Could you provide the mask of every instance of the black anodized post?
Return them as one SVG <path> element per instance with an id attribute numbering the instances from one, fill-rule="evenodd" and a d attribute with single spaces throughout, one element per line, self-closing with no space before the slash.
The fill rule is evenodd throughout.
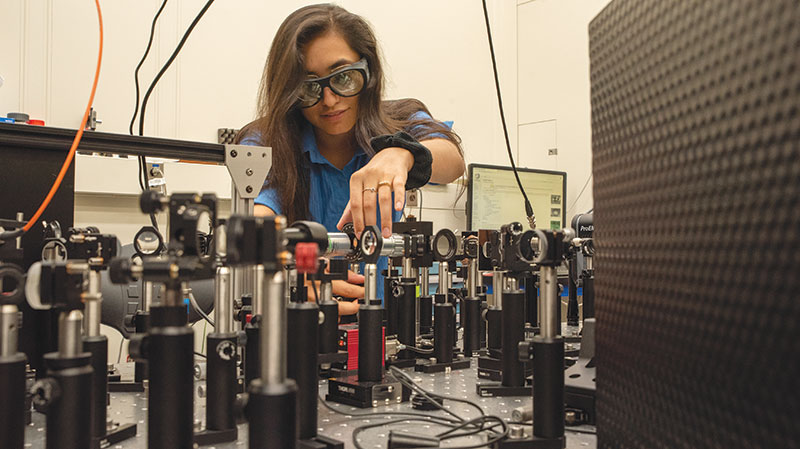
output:
<path id="1" fill-rule="evenodd" d="M 320 312 L 324 315 L 324 321 L 319 325 L 318 352 L 321 354 L 329 354 L 338 352 L 338 303 L 335 301 L 326 301 L 318 303 Z"/>
<path id="2" fill-rule="evenodd" d="M 463 349 L 466 356 L 470 357 L 481 348 L 480 336 L 481 322 L 481 300 L 476 297 L 466 297 L 462 303 L 464 310 L 464 334 Z"/>
<path id="3" fill-rule="evenodd" d="M 401 294 L 398 299 L 399 318 L 398 321 L 398 341 L 407 346 L 416 346 L 416 284 L 414 278 L 401 278 L 399 285 L 399 289 Z M 402 358 L 415 358 L 414 352 L 409 351 L 404 351 L 401 355 Z"/>
<path id="4" fill-rule="evenodd" d="M 484 318 L 485 312 L 487 310 L 486 293 L 479 293 L 478 298 L 480 301 L 479 307 L 480 313 L 480 317 L 479 321 L 480 329 L 479 333 L 480 339 L 480 344 L 479 348 L 483 348 L 486 347 L 487 334 L 487 330 L 486 321 Z"/>
<path id="5" fill-rule="evenodd" d="M 84 351 L 91 354 L 90 360 L 90 364 L 93 370 L 92 381 L 92 436 L 95 438 L 103 438 L 106 434 L 106 429 L 108 385 L 107 363 L 108 353 L 108 342 L 107 337 L 100 335 L 101 336 L 83 337 L 83 344 Z"/>
<path id="6" fill-rule="evenodd" d="M 395 287 L 399 282 L 399 277 L 392 275 L 388 275 L 384 277 L 384 308 L 386 331 L 387 335 L 398 335 L 399 317 L 399 304 L 400 300 L 398 296 L 395 295 Z M 392 274 L 396 274 L 396 270 L 392 270 Z"/>
<path id="7" fill-rule="evenodd" d="M 248 420 L 249 449 L 293 449 L 297 446 L 298 433 L 297 424 L 298 420 L 297 409 L 297 386 L 291 379 L 284 383 L 272 385 L 264 385 L 260 379 L 256 379 L 248 386 L 248 398 L 245 410 L 245 414 Z"/>
<path id="8" fill-rule="evenodd" d="M 525 321 L 533 327 L 538 327 L 538 293 L 536 285 L 537 275 L 531 274 L 524 278 L 525 304 Z"/>
<path id="9" fill-rule="evenodd" d="M 517 387 L 525 385 L 524 364 L 519 360 L 519 352 L 518 345 L 524 338 L 524 292 L 517 290 L 513 291 L 503 291 L 502 296 L 501 330 L 502 348 L 502 386 Z"/>
<path id="10" fill-rule="evenodd" d="M 501 330 L 502 320 L 502 310 L 495 306 L 491 306 L 486 310 L 487 334 L 487 348 L 494 350 L 502 350 L 502 334 Z"/>
<path id="11" fill-rule="evenodd" d="M 427 296 L 419 296 L 420 310 L 420 334 L 425 335 L 430 334 L 432 330 L 433 306 L 433 297 L 425 295 Z"/>
<path id="12" fill-rule="evenodd" d="M 564 436 L 564 340 L 562 336 L 549 337 L 535 336 L 533 340 L 533 385 L 532 389 L 533 397 L 533 432 L 536 437 L 551 439 Z"/>
<path id="13" fill-rule="evenodd" d="M 583 283 L 583 320 L 595 317 L 594 304 L 594 277 L 593 272 L 584 272 Z"/>
<path id="14" fill-rule="evenodd" d="M 574 256 L 568 260 L 568 292 L 567 315 L 567 324 L 571 326 L 577 326 L 579 323 L 579 311 L 577 295 L 577 290 L 578 286 L 576 279 L 578 275 L 576 267 L 577 263 Z"/>
<path id="15" fill-rule="evenodd" d="M 359 321 L 358 330 L 359 337 L 358 352 L 358 378 L 359 382 L 378 382 L 382 380 L 383 374 L 383 367 L 382 358 L 383 354 L 381 329 L 382 313 L 382 307 L 375 305 L 368 305 L 362 304 L 359 308 L 358 317 Z"/>
<path id="16" fill-rule="evenodd" d="M 455 312 L 452 304 L 448 303 L 438 303 L 434 305 L 434 353 L 437 363 L 451 363 L 453 360 L 453 351 L 454 343 L 452 330 L 455 326 Z"/>
<path id="17" fill-rule="evenodd" d="M 236 356 L 237 334 L 233 333 L 212 333 L 207 336 L 207 389 L 206 412 L 206 428 L 210 430 L 227 430 L 236 427 L 234 408 L 237 390 Z"/>
<path id="18" fill-rule="evenodd" d="M 146 335 L 149 326 L 150 311 L 137 311 L 134 317 L 135 334 Z M 140 383 L 148 378 L 147 366 L 147 362 L 143 360 L 137 360 L 134 365 L 134 382 Z"/>
<path id="19" fill-rule="evenodd" d="M 245 385 L 249 385 L 255 379 L 259 377 L 260 373 L 260 348 L 259 331 L 261 316 L 254 315 L 245 327 L 246 341 L 244 352 L 244 363 Z"/>
<path id="20" fill-rule="evenodd" d="M 10 449 L 22 449 L 24 445 L 26 376 L 26 356 L 22 353 L 18 353 L 8 356 L 0 357 L 0 405 L 0 441 Z"/>
<path id="21" fill-rule="evenodd" d="M 151 308 L 151 324 L 146 343 L 149 377 L 148 422 L 148 448 L 153 449 L 191 449 L 193 445 L 193 353 L 194 341 L 192 329 L 186 326 L 186 309 L 182 306 L 169 307 L 161 306 Z"/>
<path id="22" fill-rule="evenodd" d="M 75 357 L 63 358 L 57 353 L 45 354 L 44 359 L 49 379 L 55 383 L 56 387 L 51 390 L 53 395 L 47 406 L 46 431 L 46 449 L 85 449 L 90 447 L 92 424 L 91 416 L 92 384 L 92 369 L 90 365 L 90 354 L 82 353 Z"/>
<path id="23" fill-rule="evenodd" d="M 317 436 L 318 366 L 318 339 L 319 309 L 315 303 L 311 302 L 289 303 L 287 307 L 287 372 L 288 378 L 293 379 L 297 385 L 297 396 L 299 421 L 298 426 L 298 435 L 301 440 L 309 439 Z"/>

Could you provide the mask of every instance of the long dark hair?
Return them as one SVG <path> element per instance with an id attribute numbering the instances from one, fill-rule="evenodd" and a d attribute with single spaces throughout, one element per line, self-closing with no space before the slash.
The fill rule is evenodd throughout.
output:
<path id="1" fill-rule="evenodd" d="M 356 143 L 371 157 L 374 153 L 369 144 L 370 138 L 403 130 L 420 140 L 438 133 L 456 144 L 463 156 L 459 137 L 443 124 L 432 120 L 411 120 L 416 112 L 430 113 L 423 103 L 414 99 L 383 101 L 384 74 L 376 38 L 369 24 L 361 17 L 333 4 L 319 4 L 300 8 L 288 16 L 280 26 L 272 43 L 259 89 L 257 119 L 243 128 L 237 137 L 237 142 L 247 136 L 259 136 L 261 145 L 272 147 L 272 166 L 265 185 L 277 190 L 281 211 L 290 221 L 311 218 L 308 207 L 309 191 L 307 161 L 301 148 L 300 138 L 305 119 L 296 103 L 300 84 L 306 78 L 302 49 L 314 39 L 330 31 L 337 31 L 361 58 L 366 59 L 370 73 L 369 83 L 359 95 L 358 117 L 354 129 Z"/>

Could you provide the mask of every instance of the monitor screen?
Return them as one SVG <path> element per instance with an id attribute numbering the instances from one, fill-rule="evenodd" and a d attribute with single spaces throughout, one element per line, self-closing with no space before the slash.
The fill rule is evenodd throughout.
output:
<path id="1" fill-rule="evenodd" d="M 499 229 L 502 225 L 514 222 L 520 222 L 527 226 L 527 220 L 523 198 L 511 167 L 474 164 L 470 164 L 467 209 L 468 228 L 472 230 L 485 229 Z M 517 168 L 520 180 L 533 208 L 538 228 L 559 229 L 565 227 L 566 200 L 566 173 L 562 172 Z"/>

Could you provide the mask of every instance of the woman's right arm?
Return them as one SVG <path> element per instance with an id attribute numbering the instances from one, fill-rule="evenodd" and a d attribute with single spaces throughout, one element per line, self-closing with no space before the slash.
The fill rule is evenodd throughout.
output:
<path id="1" fill-rule="evenodd" d="M 276 215 L 274 211 L 272 209 L 267 206 L 260 204 L 255 204 L 254 207 L 254 215 L 257 216 L 271 216 Z"/>

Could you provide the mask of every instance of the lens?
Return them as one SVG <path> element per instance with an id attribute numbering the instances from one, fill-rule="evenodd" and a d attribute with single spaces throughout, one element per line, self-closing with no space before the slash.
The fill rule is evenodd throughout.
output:
<path id="1" fill-rule="evenodd" d="M 363 238 L 361 248 L 364 255 L 368 256 L 372 255 L 375 251 L 377 246 L 377 240 L 376 235 L 368 230 L 363 232 Z"/>
<path id="2" fill-rule="evenodd" d="M 454 233 L 448 229 L 442 229 L 435 234 L 433 241 L 433 246 L 434 258 L 438 261 L 451 261 L 455 256 L 458 249 L 458 241 Z"/>
<path id="3" fill-rule="evenodd" d="M 314 105 L 320 98 L 322 93 L 322 89 L 319 83 L 315 81 L 302 83 L 300 93 L 300 100 L 301 106 L 306 107 Z"/>
<path id="4" fill-rule="evenodd" d="M 147 255 L 154 255 L 160 250 L 161 244 L 160 236 L 153 231 L 147 230 L 137 235 L 135 242 L 140 254 Z"/>
<path id="5" fill-rule="evenodd" d="M 330 80 L 330 86 L 339 96 L 353 96 L 359 93 L 362 89 L 364 85 L 364 78 L 361 72 L 357 70 L 347 70 L 333 76 Z"/>

